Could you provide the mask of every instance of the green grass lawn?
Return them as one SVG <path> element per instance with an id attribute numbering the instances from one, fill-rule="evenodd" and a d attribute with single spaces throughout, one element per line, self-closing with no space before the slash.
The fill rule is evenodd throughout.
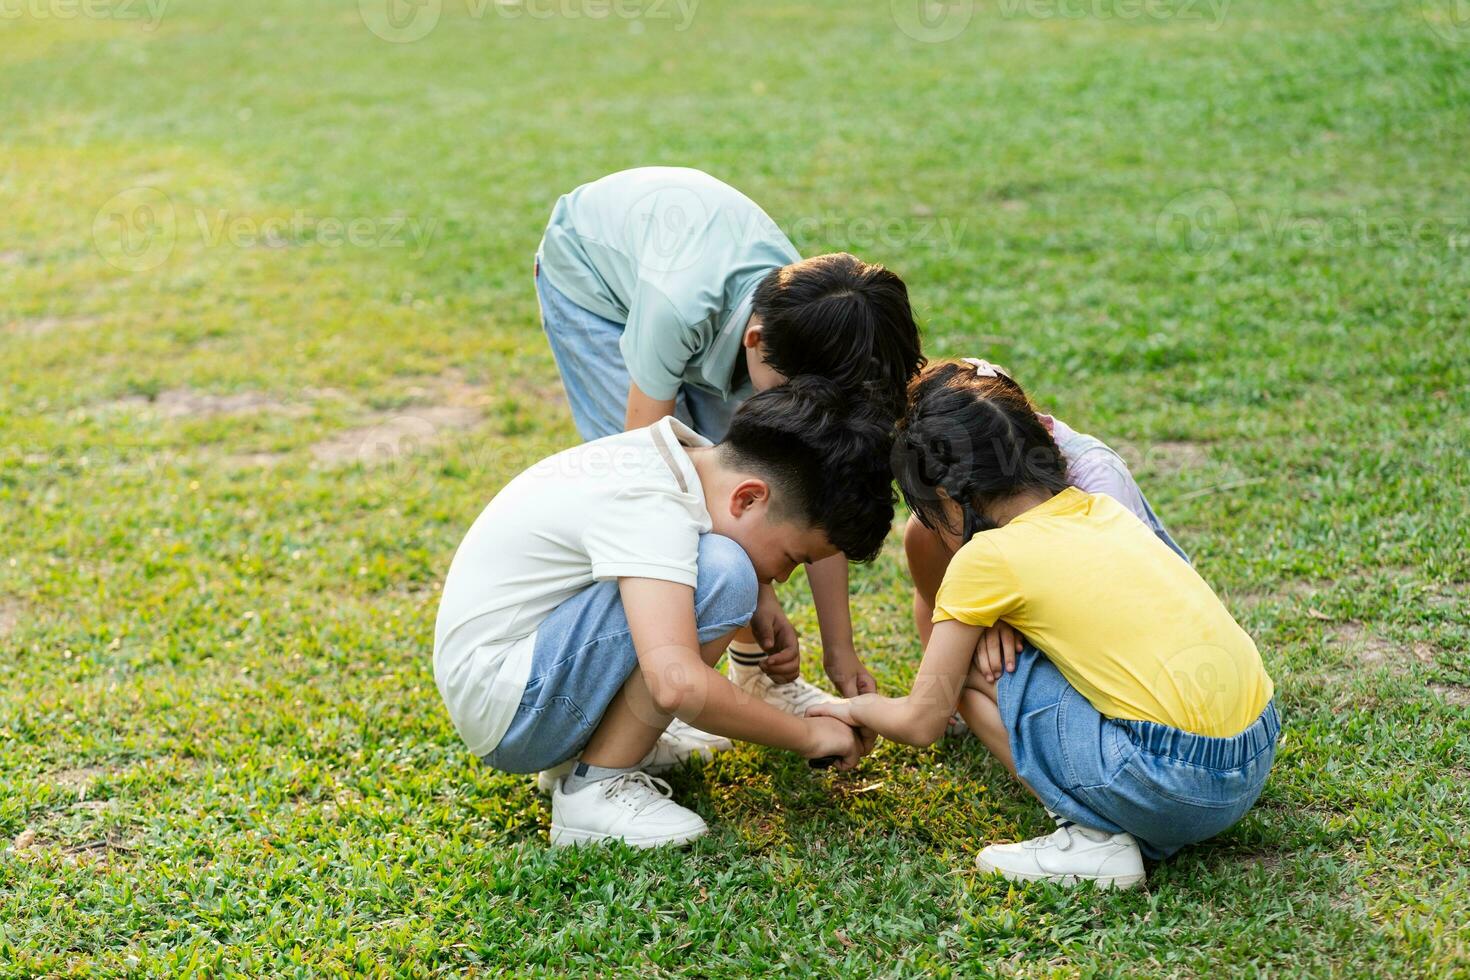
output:
<path id="1" fill-rule="evenodd" d="M 0 8 L 0 975 L 616 974 L 1441 975 L 1470 973 L 1470 540 L 1470 27 L 1450 0 L 1219 0 L 827 4 L 573 0 L 428 4 L 385 20 L 382 1 L 20 0 Z M 714 829 L 687 852 L 547 851 L 548 806 L 525 779 L 478 768 L 454 734 L 431 677 L 436 591 L 462 533 L 500 484 L 575 437 L 536 317 L 530 259 L 556 195 L 609 171 L 645 163 L 693 164 L 732 182 L 762 203 L 807 254 L 844 248 L 891 265 L 909 280 L 931 355 L 984 354 L 1009 366 L 1060 418 L 1122 446 L 1163 517 L 1262 648 L 1286 722 L 1278 765 L 1257 809 L 1229 833 L 1152 870 L 1147 889 L 1127 894 L 1008 887 L 973 871 L 981 845 L 1046 830 L 1043 812 L 968 738 L 917 751 L 884 744 L 853 773 L 825 777 L 784 753 L 747 747 L 673 780 Z M 896 535 L 884 557 L 853 575 L 860 648 L 886 689 L 903 688 L 919 654 Z M 818 681 L 816 627 L 800 583 L 784 590 Z"/>

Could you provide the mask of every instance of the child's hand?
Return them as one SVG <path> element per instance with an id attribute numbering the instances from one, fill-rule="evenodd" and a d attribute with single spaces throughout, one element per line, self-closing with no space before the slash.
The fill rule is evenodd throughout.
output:
<path id="1" fill-rule="evenodd" d="M 857 737 L 857 733 L 852 727 L 833 717 L 812 717 L 810 710 L 806 719 L 810 734 L 808 749 L 802 754 L 809 759 L 820 759 L 836 757 L 835 768 L 845 770 L 853 768 L 864 753 L 862 745 Z"/>
<path id="2" fill-rule="evenodd" d="M 1016 654 L 1025 641 L 1007 622 L 998 621 L 983 631 L 977 644 L 974 661 L 975 666 L 988 683 L 995 684 L 1003 672 L 1014 672 L 1016 665 Z"/>
<path id="3" fill-rule="evenodd" d="M 793 626 L 785 615 L 774 590 L 769 586 L 762 586 L 758 594 L 757 607 L 750 626 L 757 642 L 768 655 L 760 664 L 765 673 L 778 683 L 786 683 L 796 679 L 799 673 L 799 638 Z"/>
<path id="4" fill-rule="evenodd" d="M 827 674 L 840 694 L 848 698 L 867 693 L 877 693 L 876 681 L 852 649 L 843 650 L 824 650 L 824 662 Z"/>
<path id="5" fill-rule="evenodd" d="M 862 726 L 856 721 L 851 700 L 837 700 L 814 705 L 807 709 L 807 717 L 831 717 L 852 726 L 860 747 L 860 755 L 864 756 L 870 753 L 876 744 L 877 734 L 871 729 Z"/>
<path id="6" fill-rule="evenodd" d="M 807 709 L 806 717 L 824 717 L 837 719 L 850 726 L 856 725 L 853 716 L 853 711 L 851 702 L 847 700 L 835 700 L 812 705 Z"/>

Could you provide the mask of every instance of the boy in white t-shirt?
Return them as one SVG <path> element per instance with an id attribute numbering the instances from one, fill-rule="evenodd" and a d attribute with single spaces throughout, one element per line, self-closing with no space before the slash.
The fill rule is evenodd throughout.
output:
<path id="1" fill-rule="evenodd" d="M 892 423 L 884 408 L 848 396 L 831 380 L 805 376 L 752 397 L 735 413 L 725 439 L 715 446 L 672 417 L 564 451 L 537 464 L 507 484 L 475 521 L 451 563 L 435 629 L 435 679 L 461 737 L 483 762 L 507 772 L 534 772 L 574 763 L 553 789 L 552 845 L 618 839 L 642 847 L 688 842 L 708 830 L 700 816 L 670 801 L 668 783 L 648 775 L 659 736 L 675 717 L 718 736 L 751 741 L 850 766 L 872 746 L 853 729 L 832 719 L 795 717 L 741 691 L 713 667 L 736 631 L 754 615 L 758 584 L 785 580 L 796 566 L 841 552 L 858 561 L 873 559 L 892 524 L 893 504 L 889 465 Z"/>

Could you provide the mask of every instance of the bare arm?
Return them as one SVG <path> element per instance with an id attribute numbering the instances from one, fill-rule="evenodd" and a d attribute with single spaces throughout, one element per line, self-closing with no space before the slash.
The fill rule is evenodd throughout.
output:
<path id="1" fill-rule="evenodd" d="M 851 728 L 830 718 L 800 718 L 783 712 L 741 691 L 700 657 L 692 588 L 672 582 L 641 578 L 619 578 L 619 590 L 645 682 L 657 709 L 714 734 L 794 751 L 808 758 L 840 756 L 845 767 L 856 763 L 861 749 Z"/>
<path id="2" fill-rule="evenodd" d="M 674 413 L 675 399 L 655 399 L 642 392 L 635 383 L 630 382 L 625 421 L 625 431 L 647 426 L 665 417 Z"/>
<path id="3" fill-rule="evenodd" d="M 894 741 L 921 746 L 930 745 L 941 737 L 957 705 L 973 660 L 982 628 L 951 620 L 935 624 L 911 691 L 907 696 L 895 698 L 866 694 L 844 702 L 812 706 L 807 714 L 833 717 L 870 729 Z"/>
<path id="4" fill-rule="evenodd" d="M 877 690 L 876 684 L 856 653 L 849 601 L 849 566 L 845 555 L 839 553 L 807 566 L 807 572 L 821 635 L 825 668 L 830 678 L 844 696 L 852 696 Z"/>

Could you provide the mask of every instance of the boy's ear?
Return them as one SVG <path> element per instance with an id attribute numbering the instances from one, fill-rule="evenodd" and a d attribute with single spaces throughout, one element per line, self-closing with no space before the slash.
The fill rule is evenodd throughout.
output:
<path id="1" fill-rule="evenodd" d="M 768 484 L 761 480 L 754 478 L 747 478 L 740 483 L 732 490 L 730 499 L 732 516 L 738 518 L 756 506 L 769 502 L 770 492 Z"/>
<path id="2" fill-rule="evenodd" d="M 745 349 L 758 349 L 761 343 L 763 326 L 758 318 L 752 314 L 743 335 L 742 344 Z"/>

